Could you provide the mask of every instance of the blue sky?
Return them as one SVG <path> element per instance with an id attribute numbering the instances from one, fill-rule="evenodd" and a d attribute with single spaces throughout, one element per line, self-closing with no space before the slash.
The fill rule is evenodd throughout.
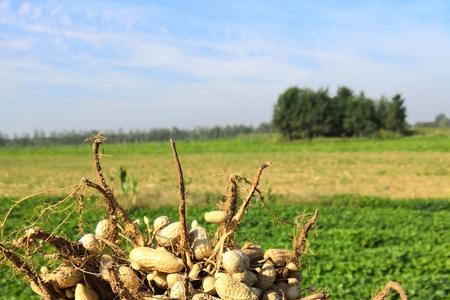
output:
<path id="1" fill-rule="evenodd" d="M 391 96 L 399 91 L 406 99 L 410 122 L 432 119 L 439 112 L 450 114 L 450 1 L 122 1 L 0 1 L 0 131 L 10 134 L 26 132 L 79 129 L 127 129 L 177 126 L 182 128 L 230 124 L 257 124 L 271 119 L 272 109 L 279 94 L 288 86 L 328 87 L 333 94 L 338 85 L 346 85 L 358 91 L 363 89 L 370 97 Z"/>

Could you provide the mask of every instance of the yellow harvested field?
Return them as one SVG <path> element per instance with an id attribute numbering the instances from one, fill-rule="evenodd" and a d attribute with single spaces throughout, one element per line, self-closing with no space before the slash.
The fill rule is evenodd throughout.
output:
<path id="1" fill-rule="evenodd" d="M 348 194 L 368 195 L 395 198 L 450 198 L 450 153 L 440 152 L 390 152 L 278 153 L 271 153 L 233 153 L 180 154 L 188 186 L 189 199 L 193 202 L 203 202 L 206 195 L 216 195 L 225 192 L 228 174 L 237 174 L 249 178 L 253 177 L 260 162 L 269 160 L 273 162 L 272 166 L 264 172 L 261 191 L 288 196 L 291 201 L 313 200 L 321 196 Z M 48 155 L 0 157 L 0 196 L 21 197 L 39 192 L 48 191 L 57 195 L 60 188 L 76 185 L 82 177 L 95 177 L 89 154 L 86 155 L 64 155 L 54 156 Z M 119 167 L 124 167 L 130 176 L 138 178 L 138 205 L 171 204 L 177 201 L 177 184 L 175 167 L 170 152 L 166 155 L 157 154 L 149 155 L 117 155 L 104 157 L 104 167 L 108 178 L 113 178 L 113 186 L 119 191 L 118 173 Z"/>

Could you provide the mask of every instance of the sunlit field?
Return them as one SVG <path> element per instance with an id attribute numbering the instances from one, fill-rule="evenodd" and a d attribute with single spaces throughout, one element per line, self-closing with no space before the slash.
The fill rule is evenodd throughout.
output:
<path id="1" fill-rule="evenodd" d="M 214 208 L 226 190 L 228 174 L 235 174 L 252 179 L 259 163 L 270 160 L 274 163 L 264 173 L 260 188 L 265 197 L 266 207 L 259 203 L 254 203 L 246 216 L 238 237 L 239 241 L 251 240 L 265 247 L 291 247 L 292 226 L 280 223 L 280 219 L 289 220 L 302 213 L 320 209 L 320 216 L 316 232 L 310 236 L 310 247 L 302 271 L 306 282 L 302 290 L 312 286 L 329 290 L 333 299 L 367 299 L 388 280 L 400 281 L 413 299 L 444 299 L 450 292 L 448 277 L 449 268 L 450 214 L 450 145 L 448 136 L 434 134 L 386 140 L 368 139 L 317 139 L 310 141 L 287 142 L 274 135 L 265 135 L 206 141 L 181 141 L 177 143 L 187 182 L 189 222 L 194 219 L 202 220 L 203 212 Z M 38 148 L 0 149 L 0 216 L 4 216 L 14 200 L 37 193 L 14 210 L 4 228 L 5 238 L 13 238 L 16 229 L 21 227 L 49 203 L 71 192 L 83 177 L 94 178 L 90 145 L 64 146 Z M 142 144 L 104 144 L 102 159 L 107 178 L 111 181 L 118 198 L 129 210 L 133 218 L 151 217 L 164 214 L 175 218 L 178 195 L 176 172 L 169 143 L 154 143 Z M 17 276 L 3 266 L 0 270 L 1 299 L 21 299 L 34 297 Z M 56 212 L 41 225 L 51 231 L 69 215 L 59 234 L 72 238 L 79 238 L 78 224 L 80 220 L 76 210 L 72 206 L 72 210 Z M 92 232 L 96 221 L 104 214 L 104 208 L 88 197 L 82 222 L 85 232 Z M 136 200 L 132 194 L 125 195 L 120 185 L 119 170 L 122 166 L 129 176 L 138 180 Z"/>
<path id="2" fill-rule="evenodd" d="M 266 248 L 271 247 L 291 248 L 292 225 L 280 223 L 278 219 L 289 220 L 304 212 L 312 213 L 316 209 L 320 210 L 317 230 L 309 238 L 310 251 L 306 258 L 302 272 L 306 281 L 302 288 L 303 292 L 306 288 L 313 286 L 319 289 L 328 288 L 332 299 L 346 299 L 353 300 L 370 299 L 374 291 L 389 280 L 401 281 L 412 299 L 422 300 L 429 299 L 445 299 L 450 292 L 450 284 L 448 279 L 450 236 L 450 202 L 436 199 L 403 201 L 376 198 L 344 196 L 319 200 L 313 203 L 293 204 L 284 204 L 284 199 L 276 197 L 268 197 L 270 211 L 257 203 L 253 204 L 244 219 L 243 225 L 238 235 L 238 241 L 251 240 Z M 0 267 L 0 282 L 1 290 L 0 299 L 37 299 L 25 285 L 5 267 Z M 35 207 L 43 204 L 43 199 L 38 197 L 25 202 L 14 211 L 7 224 L 6 232 L 12 233 L 15 228 L 21 228 L 24 222 L 30 218 Z M 132 217 L 142 219 L 144 215 L 152 219 L 160 215 L 167 215 L 173 218 L 177 216 L 176 207 L 163 207 L 132 210 Z M 90 200 L 85 204 L 88 211 L 82 216 L 85 232 L 92 232 L 97 220 L 104 212 Z M 188 211 L 188 221 L 196 219 L 205 225 L 202 215 L 206 211 L 215 207 L 215 202 L 204 206 L 189 206 Z M 78 225 L 79 217 L 74 213 L 62 229 L 62 235 L 79 238 Z M 44 229 L 52 230 L 66 217 L 68 212 L 56 213 L 42 225 Z M 2 198 L 0 204 L 0 212 L 3 217 L 11 203 L 10 199 Z M 57 199 L 48 199 L 50 204 Z M 208 225 L 212 232 L 215 226 Z M 274 213 L 278 220 L 273 219 Z"/>
<path id="3" fill-rule="evenodd" d="M 273 161 L 263 178 L 263 191 L 282 196 L 293 202 L 313 200 L 322 196 L 354 194 L 402 199 L 409 198 L 450 198 L 450 139 L 446 136 L 420 136 L 389 140 L 361 139 L 318 139 L 311 141 L 285 142 L 276 136 L 265 135 L 222 140 L 179 142 L 178 146 L 188 184 L 189 201 L 200 204 L 209 195 L 224 193 L 229 173 L 252 177 L 260 162 Z M 47 191 L 51 194 L 63 193 L 78 183 L 81 177 L 94 177 L 89 144 L 77 146 L 63 146 L 39 148 L 0 149 L 0 195 L 11 197 L 22 197 L 34 193 Z M 129 177 L 137 178 L 137 198 L 134 204 L 140 206 L 150 206 L 165 204 L 173 204 L 177 201 L 176 174 L 169 143 L 154 143 L 140 144 L 105 144 L 103 158 L 105 171 L 120 195 L 121 191 L 118 176 L 119 167 L 126 168 Z M 123 198 L 124 203 L 131 204 L 131 196 Z"/>

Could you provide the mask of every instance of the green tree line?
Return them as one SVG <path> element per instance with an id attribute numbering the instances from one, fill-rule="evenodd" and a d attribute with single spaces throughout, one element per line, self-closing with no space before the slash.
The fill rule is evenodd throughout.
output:
<path id="1" fill-rule="evenodd" d="M 170 128 L 158 128 L 146 130 L 131 130 L 127 131 L 121 130 L 116 131 L 112 130 L 105 131 L 109 143 L 132 143 L 156 141 L 167 141 L 171 138 L 178 140 L 189 140 L 212 139 L 232 137 L 244 134 L 250 134 L 267 133 L 271 132 L 271 125 L 267 123 L 263 123 L 257 126 L 237 125 L 206 127 L 202 127 L 191 129 L 180 129 L 176 127 Z M 56 145 L 67 145 L 84 143 L 85 139 L 93 135 L 98 132 L 97 130 L 52 132 L 48 133 L 36 130 L 33 134 L 29 134 L 15 135 L 11 137 L 0 132 L 0 146 L 33 146 Z"/>
<path id="2" fill-rule="evenodd" d="M 446 114 L 440 113 L 442 114 L 438 114 L 435 118 L 434 121 L 428 122 L 417 122 L 415 125 L 414 123 L 414 127 L 419 128 L 450 128 L 450 118 L 445 115 Z"/>
<path id="3" fill-rule="evenodd" d="M 313 90 L 308 88 L 290 87 L 280 95 L 274 108 L 273 117 L 273 124 L 276 129 L 289 139 L 312 138 L 321 136 L 328 137 L 353 137 L 370 136 L 381 130 L 393 131 L 402 134 L 406 132 L 407 124 L 406 119 L 407 115 L 403 97 L 399 93 L 390 99 L 383 97 L 378 100 L 371 99 L 362 92 L 357 94 L 347 87 L 340 87 L 335 96 L 330 96 L 328 89 Z"/>

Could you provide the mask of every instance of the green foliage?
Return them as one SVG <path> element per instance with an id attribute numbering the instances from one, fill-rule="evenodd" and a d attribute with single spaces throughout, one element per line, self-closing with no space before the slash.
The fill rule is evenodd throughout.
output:
<path id="1" fill-rule="evenodd" d="M 402 136 L 400 133 L 383 129 L 381 129 L 374 133 L 373 136 L 375 138 L 381 140 L 398 139 L 402 137 Z"/>
<path id="2" fill-rule="evenodd" d="M 414 129 L 433 128 L 437 128 L 441 129 L 450 128 L 450 118 L 445 115 L 446 114 L 440 113 L 435 117 L 434 121 L 428 122 L 418 122 L 414 124 Z M 1 134 L 0 136 L 0 141 L 1 139 Z"/>
<path id="3" fill-rule="evenodd" d="M 326 153 L 337 152 L 383 152 L 387 151 L 416 152 L 432 151 L 437 152 L 450 152 L 450 145 L 449 141 L 450 131 L 443 132 L 431 133 L 420 131 L 421 135 L 403 137 L 398 139 L 387 140 L 380 144 L 376 139 L 366 138 L 318 138 L 310 141 L 300 140 L 289 142 L 276 135 L 256 135 L 226 139 L 221 139 L 202 141 L 178 141 L 176 145 L 183 149 L 184 154 L 229 153 L 276 153 L 322 152 Z M 87 143 L 83 145 L 57 146 L 23 147 L 0 148 L 0 157 L 11 157 L 53 155 L 75 155 L 79 157 L 83 156 L 86 160 L 90 160 L 90 147 Z M 109 155 L 163 155 L 167 156 L 168 142 L 153 142 L 149 143 L 127 144 L 107 144 L 107 151 Z"/>
<path id="4" fill-rule="evenodd" d="M 450 127 L 450 119 L 444 114 L 441 114 L 437 115 L 434 122 L 436 126 L 436 127 L 441 128 L 446 128 Z"/>
<path id="5" fill-rule="evenodd" d="M 123 194 L 127 197 L 132 196 L 132 203 L 135 204 L 137 196 L 138 189 L 137 188 L 138 182 L 137 178 L 133 177 L 128 177 L 127 175 L 127 171 L 124 167 L 120 167 L 119 170 L 119 177 L 121 189 Z"/>
<path id="6" fill-rule="evenodd" d="M 328 91 L 322 89 L 315 92 L 309 89 L 301 89 L 296 87 L 292 87 L 285 91 L 280 97 L 274 109 L 273 123 L 276 128 L 291 140 L 301 138 L 310 138 L 318 136 L 328 136 L 332 134 L 336 119 L 333 114 L 336 111 L 335 104 L 328 95 Z"/>
<path id="7" fill-rule="evenodd" d="M 389 101 L 384 97 L 382 97 L 376 104 L 376 110 L 377 124 L 379 128 L 385 129 L 387 128 L 386 123 L 387 117 L 388 119 L 389 105 Z"/>
<path id="8" fill-rule="evenodd" d="M 267 200 L 273 213 L 281 219 L 291 220 L 303 212 L 311 212 L 316 208 L 321 209 L 316 234 L 312 233 L 309 238 L 310 254 L 303 259 L 304 266 L 302 271 L 305 282 L 303 288 L 313 285 L 317 288 L 328 288 L 333 299 L 369 299 L 375 290 L 382 287 L 387 280 L 395 280 L 401 282 L 409 294 L 411 299 L 421 300 L 430 299 L 445 299 L 450 292 L 450 281 L 448 280 L 450 255 L 448 250 L 450 246 L 450 201 L 440 200 L 396 200 L 349 196 L 330 197 L 318 202 L 299 204 L 283 204 L 283 197 L 270 196 Z M 275 223 L 268 211 L 259 204 L 254 204 L 245 217 L 238 235 L 239 241 L 250 240 L 260 243 L 264 247 L 291 247 L 292 225 Z M 37 299 L 6 267 L 0 267 L 1 299 Z M 133 218 L 141 218 L 145 215 L 152 219 L 163 214 L 175 219 L 178 211 L 175 207 L 161 207 L 152 209 L 142 209 L 132 212 Z M 9 230 L 21 225 L 37 202 L 36 201 L 26 203 L 11 216 Z M 203 213 L 216 207 L 214 202 L 205 207 L 193 206 L 188 209 L 188 221 L 196 219 L 203 223 Z M 85 215 L 86 230 L 90 230 L 100 217 L 98 210 Z M 10 204 L 9 199 L 0 199 L 0 215 L 4 215 Z M 66 232 L 76 232 L 76 219 L 68 224 Z M 50 228 L 58 224 L 62 219 L 54 217 L 48 220 Z M 214 230 L 215 225 L 208 225 L 209 230 Z M 221 197 L 217 194 L 216 201 Z"/>
<path id="9" fill-rule="evenodd" d="M 192 129 L 180 129 L 176 127 L 170 128 L 157 128 L 146 130 L 132 130 L 128 131 L 118 130 L 120 131 L 109 130 L 105 132 L 108 138 L 108 143 L 133 143 L 155 141 L 167 141 L 171 138 L 178 140 L 200 140 L 235 137 L 241 135 L 268 133 L 272 132 L 271 124 L 267 123 L 262 123 L 257 126 L 238 125 L 234 125 L 207 127 L 200 127 Z M 86 139 L 91 136 L 99 132 L 94 130 L 88 131 L 74 131 L 52 132 L 48 133 L 36 130 L 33 135 L 25 134 L 19 136 L 9 137 L 0 131 L 0 147 L 4 146 L 13 147 L 24 147 L 52 145 L 74 145 L 83 144 Z"/>
<path id="10" fill-rule="evenodd" d="M 392 99 L 391 103 L 389 103 L 385 121 L 385 128 L 382 128 L 388 130 L 400 132 L 404 132 L 406 128 L 406 109 L 404 106 L 404 99 L 402 99 L 401 95 L 397 93 Z"/>
<path id="11" fill-rule="evenodd" d="M 362 94 L 356 97 L 354 96 L 347 100 L 347 104 L 342 122 L 343 122 L 343 131 L 346 136 L 368 136 L 375 132 L 378 128 L 377 127 L 375 109 L 374 102 L 373 102 Z"/>
<path id="12" fill-rule="evenodd" d="M 378 101 L 368 98 L 362 92 L 359 96 L 354 95 L 352 90 L 346 87 L 340 87 L 334 97 L 328 96 L 328 90 L 320 89 L 316 91 L 292 87 L 280 95 L 274 109 L 273 118 L 274 127 L 282 134 L 290 140 L 301 138 L 310 138 L 320 136 L 369 136 L 381 129 L 403 133 L 406 128 L 406 110 L 403 100 L 400 95 L 395 95 L 390 102 L 385 97 Z"/>

